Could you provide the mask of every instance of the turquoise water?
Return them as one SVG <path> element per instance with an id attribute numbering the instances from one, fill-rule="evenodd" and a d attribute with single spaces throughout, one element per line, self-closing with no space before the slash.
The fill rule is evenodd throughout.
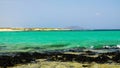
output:
<path id="1" fill-rule="evenodd" d="M 104 46 L 111 46 L 120 45 L 120 31 L 30 31 L 26 32 L 22 31 L 20 32 L 0 32 L 0 51 L 17 51 L 26 50 L 30 51 L 39 50 L 45 49 L 43 50 L 54 49 L 60 49 L 76 47 L 82 47 L 89 48 L 93 47 L 96 48 L 100 48 Z"/>

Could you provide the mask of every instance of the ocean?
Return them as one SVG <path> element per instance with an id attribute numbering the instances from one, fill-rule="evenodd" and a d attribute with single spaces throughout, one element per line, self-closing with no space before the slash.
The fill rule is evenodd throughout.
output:
<path id="1" fill-rule="evenodd" d="M 117 31 L 112 30 L 110 31 L 105 30 L 107 31 L 22 31 L 0 32 L 0 52 L 21 51 L 34 51 L 51 50 L 59 49 L 76 48 L 78 47 L 83 48 L 103 48 L 105 46 L 116 46 L 120 45 L 120 32 L 119 30 Z"/>

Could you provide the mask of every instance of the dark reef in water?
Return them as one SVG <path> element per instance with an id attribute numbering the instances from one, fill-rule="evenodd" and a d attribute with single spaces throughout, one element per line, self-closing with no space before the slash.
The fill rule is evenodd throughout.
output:
<path id="1" fill-rule="evenodd" d="M 9 66 L 13 66 L 17 64 L 20 64 L 33 63 L 37 62 L 36 59 L 46 59 L 48 61 L 59 61 L 63 62 L 70 61 L 75 61 L 81 63 L 87 62 L 89 63 L 93 62 L 100 63 L 120 63 L 120 49 L 117 49 L 111 52 L 109 52 L 109 48 L 108 50 L 107 48 L 108 52 L 105 52 L 104 51 L 104 49 L 99 49 L 102 51 L 103 51 L 103 52 L 98 52 L 100 51 L 94 50 L 85 50 L 81 48 L 70 48 L 72 49 L 59 50 L 55 50 L 40 52 L 14 52 L 4 53 L 0 53 L 0 66 L 4 68 L 7 68 Z M 74 53 L 79 53 L 77 54 Z"/>

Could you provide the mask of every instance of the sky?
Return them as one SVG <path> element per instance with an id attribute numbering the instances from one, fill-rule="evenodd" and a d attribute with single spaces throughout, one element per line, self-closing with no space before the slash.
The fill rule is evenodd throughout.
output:
<path id="1" fill-rule="evenodd" d="M 78 26 L 87 29 L 120 29 L 120 0 L 0 0 L 0 27 L 45 27 L 62 28 L 72 26 Z"/>

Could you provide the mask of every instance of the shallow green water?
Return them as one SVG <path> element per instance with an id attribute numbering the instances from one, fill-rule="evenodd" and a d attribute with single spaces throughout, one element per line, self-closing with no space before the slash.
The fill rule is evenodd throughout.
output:
<path id="1" fill-rule="evenodd" d="M 0 32 L 0 51 L 9 51 L 13 50 L 17 51 L 22 50 L 32 50 L 53 49 L 69 48 L 76 47 L 84 47 L 89 48 L 93 47 L 96 48 L 100 48 L 104 46 L 109 46 L 120 45 L 120 31 L 34 31 L 24 32 L 20 31 L 22 32 Z"/>

